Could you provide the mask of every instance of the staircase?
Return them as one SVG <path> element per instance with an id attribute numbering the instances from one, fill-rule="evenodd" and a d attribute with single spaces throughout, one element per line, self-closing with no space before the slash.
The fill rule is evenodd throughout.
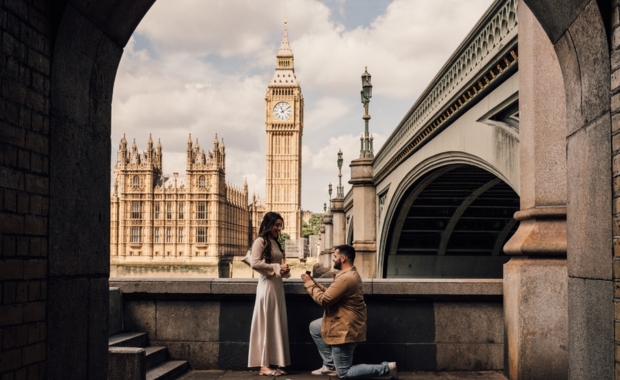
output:
<path id="1" fill-rule="evenodd" d="M 109 336 L 109 380 L 172 380 L 177 379 L 189 370 L 189 363 L 184 360 L 170 360 L 168 349 L 162 346 L 148 346 L 147 334 L 143 332 L 122 332 L 122 325 L 119 329 L 118 315 L 110 317 L 110 331 L 113 335 Z M 119 289 L 110 288 L 110 311 L 116 313 L 123 308 Z M 112 326 L 113 321 L 117 321 L 116 326 Z M 111 306 L 114 301 L 114 307 Z"/>

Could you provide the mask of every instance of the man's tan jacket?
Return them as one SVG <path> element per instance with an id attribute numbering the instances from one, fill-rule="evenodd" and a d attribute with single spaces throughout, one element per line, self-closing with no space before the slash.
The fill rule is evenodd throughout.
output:
<path id="1" fill-rule="evenodd" d="M 312 281 L 307 281 L 304 285 L 310 295 L 317 303 L 325 308 L 321 332 L 323 340 L 330 345 L 358 342 L 366 341 L 366 323 L 367 313 L 363 295 L 363 284 L 355 266 L 341 271 L 335 277 L 333 283 L 327 288 Z"/>

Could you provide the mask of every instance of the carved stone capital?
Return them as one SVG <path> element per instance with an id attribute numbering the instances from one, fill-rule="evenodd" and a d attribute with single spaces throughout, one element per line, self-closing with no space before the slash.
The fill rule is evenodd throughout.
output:
<path id="1" fill-rule="evenodd" d="M 557 207 L 545 207 L 533 208 L 516 212 L 514 218 L 520 222 L 519 228 L 513 236 L 504 246 L 504 252 L 508 255 L 549 256 L 566 256 L 567 248 L 567 237 L 566 206 L 559 206 Z"/>
<path id="2" fill-rule="evenodd" d="M 360 158 L 358 159 L 352 160 L 350 165 L 351 171 L 351 178 L 348 183 L 354 186 L 352 187 L 361 186 L 374 186 L 372 181 L 373 173 L 373 158 Z"/>
<path id="3" fill-rule="evenodd" d="M 331 201 L 331 212 L 333 213 L 344 212 L 344 199 L 342 198 L 333 198 Z"/>
<path id="4" fill-rule="evenodd" d="M 355 249 L 357 254 L 358 253 L 366 253 L 364 254 L 372 253 L 376 253 L 376 241 L 366 241 L 357 240 L 353 241 L 353 246 Z"/>

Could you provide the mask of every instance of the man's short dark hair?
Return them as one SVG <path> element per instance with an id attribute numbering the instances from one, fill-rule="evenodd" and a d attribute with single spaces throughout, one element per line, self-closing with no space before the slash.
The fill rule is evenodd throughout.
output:
<path id="1" fill-rule="evenodd" d="M 340 255 L 342 255 L 346 256 L 347 260 L 353 263 L 355 259 L 356 254 L 355 250 L 352 246 L 347 244 L 343 244 L 335 247 L 335 250 L 338 250 Z"/>

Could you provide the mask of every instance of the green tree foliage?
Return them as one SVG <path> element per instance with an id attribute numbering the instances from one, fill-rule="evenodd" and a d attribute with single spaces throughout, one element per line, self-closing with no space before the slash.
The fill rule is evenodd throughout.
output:
<path id="1" fill-rule="evenodd" d="M 311 235 L 319 235 L 320 231 L 320 227 L 323 222 L 323 214 L 318 214 L 314 213 L 310 218 L 308 223 L 304 222 L 302 224 L 302 237 L 307 238 Z"/>
<path id="2" fill-rule="evenodd" d="M 279 236 L 279 241 L 280 245 L 284 248 L 285 246 L 285 242 L 286 240 L 290 240 L 290 235 L 284 232 L 281 232 Z"/>

